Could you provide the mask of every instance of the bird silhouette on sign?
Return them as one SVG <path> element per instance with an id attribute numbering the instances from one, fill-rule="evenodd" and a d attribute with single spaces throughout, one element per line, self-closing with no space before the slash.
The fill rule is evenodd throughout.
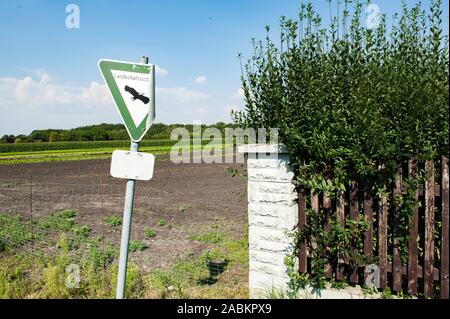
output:
<path id="1" fill-rule="evenodd" d="M 132 95 L 132 99 L 133 101 L 137 99 L 141 101 L 145 104 L 148 104 L 150 100 L 150 99 L 143 94 L 138 93 L 135 89 L 131 87 L 126 85 L 124 89 L 126 89 L 124 90 Z"/>

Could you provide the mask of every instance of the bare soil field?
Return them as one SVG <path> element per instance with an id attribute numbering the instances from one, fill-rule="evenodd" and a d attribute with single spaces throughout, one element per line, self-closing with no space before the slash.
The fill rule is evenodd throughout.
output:
<path id="1" fill-rule="evenodd" d="M 131 258 L 145 270 L 164 267 L 176 259 L 188 254 L 193 257 L 208 248 L 209 243 L 191 239 L 214 228 L 228 238 L 240 239 L 244 237 L 247 226 L 246 215 L 246 179 L 241 174 L 245 173 L 243 164 L 175 164 L 168 160 L 155 162 L 154 178 L 150 181 L 137 183 L 132 225 L 131 240 L 139 240 L 147 245 L 148 249 L 132 253 Z M 109 173 L 110 160 L 85 160 L 75 161 L 53 162 L 0 166 L 0 213 L 20 213 L 24 218 L 34 221 L 39 221 L 62 209 L 76 210 L 75 222 L 80 225 L 87 225 L 90 230 L 90 236 L 97 235 L 105 242 L 111 242 L 118 246 L 120 241 L 121 226 L 114 227 L 105 223 L 105 217 L 115 215 L 122 217 L 126 180 L 112 178 Z M 156 235 L 150 238 L 145 233 L 150 227 Z M 234 175 L 228 172 L 232 169 L 238 169 L 239 173 Z M 58 235 L 56 231 L 49 236 L 56 240 Z"/>

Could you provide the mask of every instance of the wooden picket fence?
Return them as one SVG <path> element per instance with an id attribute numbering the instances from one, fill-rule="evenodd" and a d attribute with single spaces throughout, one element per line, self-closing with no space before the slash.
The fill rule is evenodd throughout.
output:
<path id="1" fill-rule="evenodd" d="M 392 230 L 395 234 L 397 207 L 388 208 L 388 200 L 384 198 L 374 198 L 368 190 L 358 186 L 358 182 L 352 182 L 352 187 L 346 194 L 340 193 L 333 199 L 323 195 L 311 194 L 311 202 L 307 204 L 306 196 L 310 190 L 298 187 L 298 205 L 299 229 L 303 228 L 307 220 L 306 212 L 307 206 L 315 211 L 331 209 L 332 205 L 335 205 L 339 220 L 344 223 L 346 217 L 355 220 L 359 219 L 361 210 L 370 227 L 364 234 L 364 254 L 370 262 L 377 264 L 379 271 L 379 289 L 389 287 L 395 292 L 403 291 L 415 296 L 420 292 L 427 298 L 434 298 L 436 287 L 440 287 L 440 298 L 449 299 L 449 173 L 448 156 L 442 156 L 441 167 L 437 168 L 432 160 L 421 163 L 428 173 L 425 184 L 416 191 L 415 197 L 423 204 L 415 210 L 409 229 L 407 264 L 402 264 L 399 249 L 399 238 L 394 238 L 389 243 L 388 228 L 388 218 L 394 221 Z M 346 280 L 355 284 L 362 284 L 366 275 L 363 267 L 355 268 L 350 274 L 343 272 L 345 261 L 340 261 L 337 266 L 327 265 L 325 271 L 327 276 L 335 275 L 336 280 Z M 402 192 L 402 178 L 416 176 L 420 165 L 413 159 L 408 162 L 408 172 L 403 172 L 400 167 L 397 178 L 391 189 L 393 198 Z M 313 248 L 308 246 L 306 242 L 299 242 L 299 271 L 305 273 L 310 271 L 310 253 Z M 440 240 L 440 259 L 436 255 L 435 240 Z M 439 181 L 435 181 L 436 169 L 441 169 Z M 374 244 L 373 236 L 375 232 L 377 236 Z M 387 216 L 391 210 L 394 216 Z M 440 221 L 441 228 L 436 227 Z M 391 262 L 387 259 L 391 254 Z"/>

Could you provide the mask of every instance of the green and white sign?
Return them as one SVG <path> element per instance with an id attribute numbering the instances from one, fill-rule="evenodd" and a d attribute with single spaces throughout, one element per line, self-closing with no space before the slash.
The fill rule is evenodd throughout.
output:
<path id="1" fill-rule="evenodd" d="M 143 137 L 153 123 L 155 116 L 155 66 L 146 64 L 102 59 L 98 63 L 99 68 L 106 83 L 120 115 L 131 138 L 135 142 L 139 142 Z"/>

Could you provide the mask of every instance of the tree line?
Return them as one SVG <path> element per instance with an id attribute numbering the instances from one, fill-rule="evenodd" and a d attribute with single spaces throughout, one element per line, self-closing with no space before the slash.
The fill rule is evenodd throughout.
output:
<path id="1" fill-rule="evenodd" d="M 103 124 L 92 125 L 69 129 L 56 129 L 34 130 L 28 135 L 21 134 L 16 136 L 14 135 L 5 135 L 0 139 L 0 143 L 21 143 L 44 142 L 71 141 L 97 141 L 120 140 L 129 140 L 129 136 L 123 124 L 113 124 L 101 123 Z M 176 128 L 185 127 L 191 134 L 193 130 L 193 124 L 172 124 L 154 123 L 143 139 L 146 140 L 169 139 L 171 131 Z M 202 125 L 202 130 L 211 127 L 218 128 L 224 135 L 224 129 L 227 127 L 235 128 L 237 125 L 221 122 L 210 125 Z"/>

